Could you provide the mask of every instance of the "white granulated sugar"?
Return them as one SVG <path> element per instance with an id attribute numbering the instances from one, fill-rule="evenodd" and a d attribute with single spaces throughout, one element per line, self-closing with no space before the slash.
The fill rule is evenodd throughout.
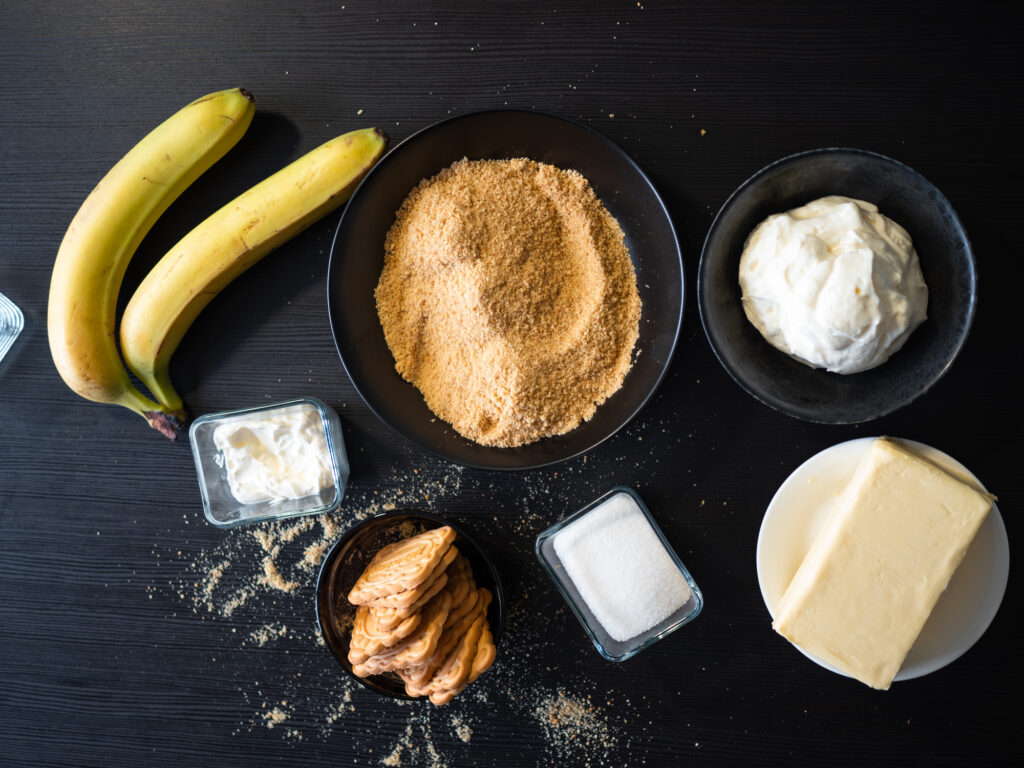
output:
<path id="1" fill-rule="evenodd" d="M 634 499 L 626 493 L 618 493 L 557 533 L 553 540 L 554 550 L 576 588 L 595 617 L 614 640 L 623 643 L 653 627 L 676 611 L 691 598 L 690 586 Z"/>

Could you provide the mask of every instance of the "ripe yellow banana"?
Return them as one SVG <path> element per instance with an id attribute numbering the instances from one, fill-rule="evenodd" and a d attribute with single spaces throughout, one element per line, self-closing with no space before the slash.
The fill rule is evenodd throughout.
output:
<path id="1" fill-rule="evenodd" d="M 209 94 L 181 109 L 141 140 L 103 178 L 78 210 L 59 248 L 51 280 L 47 316 L 50 351 L 60 375 L 72 390 L 87 399 L 124 406 L 145 417 L 151 425 L 173 440 L 184 416 L 147 398 L 132 385 L 117 350 L 115 340 L 115 312 L 118 293 L 127 265 L 144 236 L 167 207 L 194 181 L 236 143 L 248 128 L 255 110 L 252 95 L 238 88 Z"/>
<path id="2" fill-rule="evenodd" d="M 263 256 L 345 202 L 387 146 L 387 136 L 377 128 L 354 131 L 331 140 L 254 186 L 202 222 L 182 239 L 156 265 L 138 287 L 123 315 L 120 331 L 121 347 L 127 364 L 167 410 L 180 411 L 184 404 L 171 384 L 168 367 L 173 353 L 199 313 L 219 291 Z"/>

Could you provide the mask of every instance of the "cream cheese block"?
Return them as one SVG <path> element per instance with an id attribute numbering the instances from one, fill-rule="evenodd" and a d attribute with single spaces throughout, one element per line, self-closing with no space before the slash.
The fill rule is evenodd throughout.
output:
<path id="1" fill-rule="evenodd" d="M 993 504 L 993 497 L 969 485 L 885 437 L 873 442 L 838 499 L 824 530 L 813 543 L 778 605 L 772 628 L 806 652 L 874 688 L 887 690 Z"/>

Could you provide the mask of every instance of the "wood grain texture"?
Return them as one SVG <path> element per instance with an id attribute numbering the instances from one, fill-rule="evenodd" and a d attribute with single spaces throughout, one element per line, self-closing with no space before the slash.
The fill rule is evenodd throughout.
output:
<path id="1" fill-rule="evenodd" d="M 753 568 L 760 516 L 779 484 L 805 458 L 843 439 L 885 433 L 921 440 L 957 456 L 998 495 L 1013 549 L 1019 544 L 1021 361 L 1017 336 L 1021 60 L 1010 4 L 741 2 L 437 3 L 296 0 L 211 3 L 101 0 L 85 3 L 0 1 L 0 290 L 24 309 L 28 327 L 0 368 L 0 762 L 4 766 L 378 765 L 402 743 L 431 744 L 440 766 L 592 765 L 1010 765 L 1021 761 L 1016 695 L 1024 680 L 1012 610 L 1021 600 L 1020 576 L 1013 570 L 1003 609 L 975 648 L 947 669 L 880 694 L 818 669 L 771 631 Z M 221 532 L 205 524 L 188 444 L 168 444 L 128 411 L 81 401 L 60 382 L 46 349 L 45 312 L 50 270 L 62 235 L 80 203 L 107 169 L 154 125 L 199 94 L 236 84 L 256 93 L 258 114 L 244 140 L 175 203 L 147 237 L 128 271 L 120 305 L 163 252 L 210 212 L 301 153 L 346 130 L 376 123 L 398 141 L 442 117 L 502 106 L 550 111 L 582 121 L 617 142 L 648 172 L 668 204 L 681 238 L 688 283 L 683 332 L 672 368 L 659 392 L 630 427 L 587 456 L 557 467 L 513 475 L 455 469 L 420 451 L 379 423 L 358 399 L 334 352 L 325 303 L 327 260 L 338 216 L 321 221 L 237 280 L 203 312 L 174 357 L 172 375 L 195 414 L 313 394 L 339 410 L 352 464 L 352 483 L 339 520 L 385 502 L 430 507 L 469 527 L 502 566 L 513 608 L 496 667 L 476 684 L 477 692 L 441 710 L 404 707 L 349 686 L 315 634 L 312 573 L 297 566 L 303 551 L 290 546 L 279 558 L 301 585 L 291 594 L 260 588 L 231 615 L 205 607 L 202 579 L 221 560 L 231 563 L 211 593 L 218 605 L 255 581 L 265 553 L 250 531 Z M 979 310 L 970 340 L 947 376 L 919 402 L 871 425 L 830 428 L 796 422 L 759 405 L 728 378 L 705 341 L 694 299 L 699 250 L 715 212 L 736 186 L 763 165 L 794 151 L 829 145 L 864 147 L 902 160 L 932 180 L 956 206 L 975 247 L 980 276 Z M 637 487 L 705 592 L 707 609 L 694 624 L 621 666 L 600 660 L 532 555 L 535 534 L 618 482 Z M 608 742 L 560 747 L 547 739 L 537 703 L 561 689 L 591 702 Z M 427 765 L 431 755 L 404 750 L 402 765 Z M 287 715 L 279 725 L 266 718 L 276 707 Z M 262 643 L 258 632 L 285 629 Z"/>

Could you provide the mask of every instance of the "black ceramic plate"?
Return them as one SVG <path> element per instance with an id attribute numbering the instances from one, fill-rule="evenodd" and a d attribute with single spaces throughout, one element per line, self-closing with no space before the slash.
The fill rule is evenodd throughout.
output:
<path id="1" fill-rule="evenodd" d="M 385 156 L 364 180 L 344 211 L 333 245 L 328 276 L 329 315 L 336 346 L 348 374 L 362 398 L 382 421 L 430 452 L 458 464 L 489 469 L 526 469 L 562 461 L 587 451 L 614 434 L 634 417 L 658 386 L 672 356 L 681 323 L 683 300 L 683 271 L 678 241 L 667 210 L 651 183 L 634 162 L 614 144 L 589 128 L 557 116 L 525 111 L 490 111 L 469 114 L 438 123 L 408 138 Z M 582 173 L 622 227 L 634 263 L 643 307 L 634 365 L 627 375 L 622 389 L 600 406 L 592 419 L 567 434 L 517 448 L 486 448 L 462 437 L 429 410 L 419 392 L 397 374 L 377 316 L 373 293 L 383 265 L 385 237 L 403 200 L 415 186 L 461 158 L 482 159 L 525 157 Z"/>
<path id="2" fill-rule="evenodd" d="M 864 422 L 892 412 L 916 399 L 933 386 L 953 362 L 969 332 L 976 304 L 976 276 L 974 259 L 966 233 L 950 203 L 930 182 L 907 166 L 881 155 L 854 149 L 820 149 L 784 158 L 759 171 L 736 190 L 721 209 L 711 227 L 702 252 L 698 280 L 699 308 L 705 332 L 720 362 L 739 385 L 756 398 L 782 413 L 811 422 L 838 424 Z M 911 235 L 929 291 L 928 319 L 914 331 L 903 348 L 877 369 L 843 376 L 806 366 L 772 347 L 748 321 L 742 308 L 738 272 L 744 241 L 757 224 L 770 215 L 786 211 L 827 195 L 841 195 L 876 203 L 881 213 L 903 226 Z"/>
<path id="3" fill-rule="evenodd" d="M 326 644 L 345 670 L 359 683 L 385 696 L 403 699 L 412 699 L 405 692 L 403 682 L 395 675 L 390 673 L 362 678 L 355 676 L 348 658 L 350 631 L 356 608 L 347 601 L 347 594 L 376 552 L 389 543 L 444 525 L 450 525 L 456 532 L 455 547 L 470 561 L 477 586 L 487 588 L 493 596 L 488 611 L 488 620 L 495 644 L 499 644 L 504 624 L 505 600 L 500 576 L 492 560 L 462 528 L 438 516 L 425 512 L 396 511 L 374 516 L 355 526 L 333 545 L 322 563 L 316 587 L 316 615 L 319 628 Z"/>

